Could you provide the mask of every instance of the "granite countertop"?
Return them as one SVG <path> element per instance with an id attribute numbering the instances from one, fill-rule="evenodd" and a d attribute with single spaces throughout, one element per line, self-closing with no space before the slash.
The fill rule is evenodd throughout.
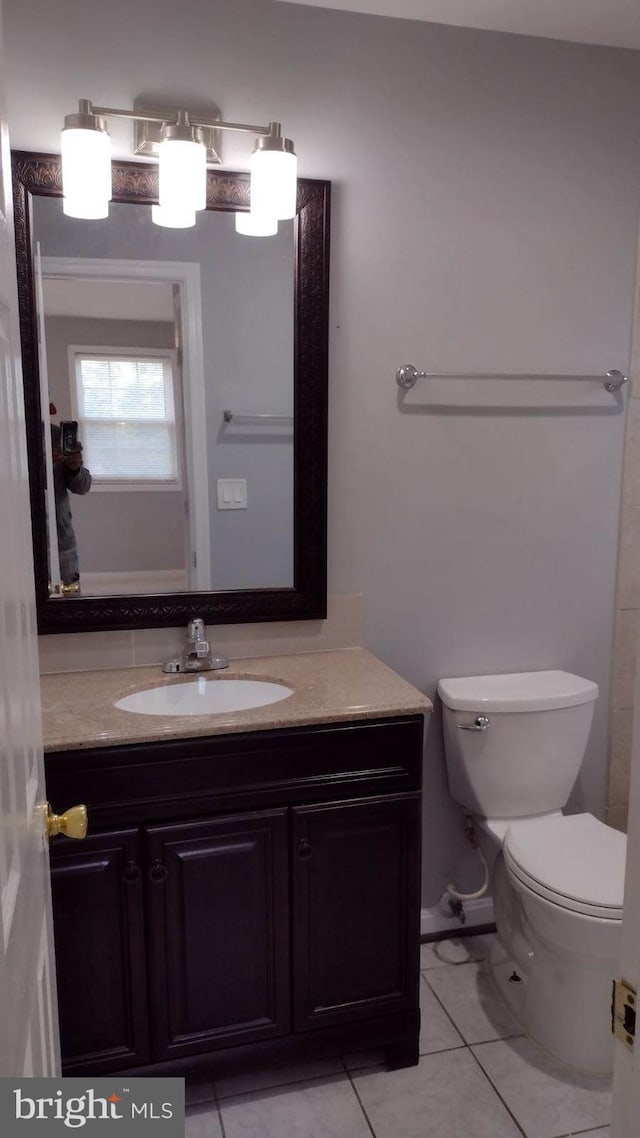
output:
<path id="1" fill-rule="evenodd" d="M 371 654 L 359 647 L 335 651 L 232 660 L 227 671 L 200 673 L 209 683 L 231 678 L 247 678 L 282 682 L 293 689 L 293 694 L 276 703 L 243 711 L 192 716 L 163 716 L 138 714 L 117 709 L 113 704 L 128 694 L 150 688 L 189 682 L 199 677 L 193 674 L 163 675 L 160 665 L 112 670 L 51 674 L 41 676 L 43 730 L 45 752 L 214 735 L 430 712 L 432 705 L 428 698 Z"/>

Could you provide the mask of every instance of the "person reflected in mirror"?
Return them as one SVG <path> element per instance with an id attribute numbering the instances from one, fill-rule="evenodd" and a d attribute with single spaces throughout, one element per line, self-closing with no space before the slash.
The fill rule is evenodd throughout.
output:
<path id="1" fill-rule="evenodd" d="M 87 495 L 91 487 L 92 477 L 90 472 L 82 463 L 82 447 L 79 441 L 67 452 L 63 453 L 60 427 L 52 422 L 51 431 L 57 535 L 62 591 L 66 594 L 78 594 L 80 590 L 80 572 L 76 537 L 73 525 L 69 494 Z"/>

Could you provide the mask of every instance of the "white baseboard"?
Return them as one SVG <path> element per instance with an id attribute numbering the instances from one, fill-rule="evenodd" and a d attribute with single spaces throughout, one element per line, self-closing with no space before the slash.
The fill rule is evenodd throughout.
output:
<path id="1" fill-rule="evenodd" d="M 87 572 L 81 574 L 81 585 L 82 593 L 88 596 L 152 594 L 170 592 L 183 592 L 188 590 L 187 574 L 183 568 L 175 570 L 157 570 L 134 572 Z"/>
<path id="2" fill-rule="evenodd" d="M 494 923 L 494 911 L 492 898 L 489 896 L 463 903 L 466 920 L 463 924 L 454 916 L 445 916 L 440 910 L 438 905 L 421 909 L 421 936 L 427 936 L 449 931 L 454 932 L 471 929 L 475 926 L 480 926 Z"/>

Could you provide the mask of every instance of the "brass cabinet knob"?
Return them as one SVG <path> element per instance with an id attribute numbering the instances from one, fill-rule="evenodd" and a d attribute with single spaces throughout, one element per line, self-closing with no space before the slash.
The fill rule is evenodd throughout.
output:
<path id="1" fill-rule="evenodd" d="M 87 832 L 87 809 L 85 805 L 77 805 L 71 808 L 61 815 L 54 814 L 49 803 L 46 803 L 46 823 L 47 835 L 49 839 L 59 834 L 75 839 L 85 839 Z"/>

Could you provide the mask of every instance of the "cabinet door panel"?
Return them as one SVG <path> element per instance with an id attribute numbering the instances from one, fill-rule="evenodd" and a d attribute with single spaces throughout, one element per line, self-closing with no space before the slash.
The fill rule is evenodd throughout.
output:
<path id="1" fill-rule="evenodd" d="M 166 1058 L 285 1034 L 289 1029 L 289 963 L 286 810 L 273 810 L 210 820 L 187 825 L 151 827 L 147 832 L 152 959 L 152 1005 L 155 1058 Z"/>
<path id="2" fill-rule="evenodd" d="M 417 1007 L 419 971 L 420 826 L 420 794 L 407 794 L 334 805 L 302 807 L 293 810 L 294 904 L 294 1022 L 297 1030 Z"/>
<path id="3" fill-rule="evenodd" d="M 60 838 L 51 847 L 51 866 L 56 962 L 63 1068 L 66 1075 L 87 1071 L 96 1074 L 148 1062 L 147 992 L 144 935 L 142 876 L 140 868 L 138 830 L 125 830 L 89 836 L 81 842 Z"/>

